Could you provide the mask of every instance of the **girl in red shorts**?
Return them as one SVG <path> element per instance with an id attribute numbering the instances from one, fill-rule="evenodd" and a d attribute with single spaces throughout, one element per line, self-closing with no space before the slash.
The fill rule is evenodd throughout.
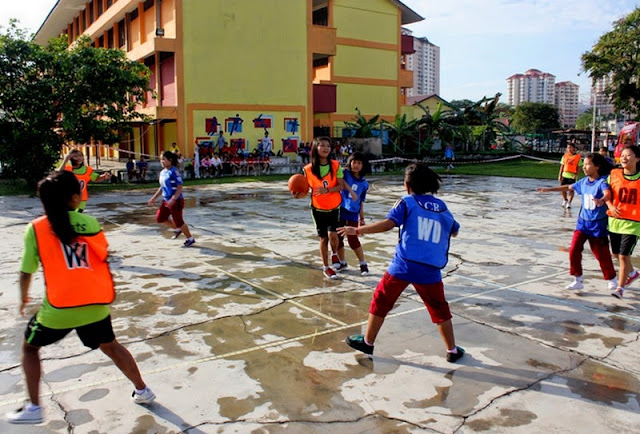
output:
<path id="1" fill-rule="evenodd" d="M 365 335 L 358 334 L 347 337 L 346 343 L 353 348 L 368 354 L 373 353 L 375 339 L 387 315 L 402 292 L 409 284 L 413 285 L 427 308 L 432 320 L 437 326 L 447 349 L 446 360 L 453 363 L 464 355 L 464 350 L 456 345 L 449 306 L 444 295 L 441 272 L 448 260 L 448 253 L 451 236 L 456 236 L 460 226 L 456 221 L 444 202 L 432 196 L 439 190 L 441 178 L 424 164 L 410 164 L 405 171 L 404 185 L 408 194 L 397 201 L 384 220 L 358 227 L 348 226 L 337 228 L 340 236 L 384 232 L 399 226 L 400 235 L 393 260 L 376 288 L 371 302 L 367 327 Z"/>
<path id="2" fill-rule="evenodd" d="M 177 168 L 178 158 L 175 154 L 169 151 L 165 151 L 161 158 L 161 163 L 164 168 L 161 172 L 159 176 L 160 187 L 153 196 L 149 199 L 148 204 L 153 207 L 156 200 L 162 193 L 163 201 L 158 210 L 156 216 L 156 222 L 165 224 L 174 230 L 174 238 L 177 238 L 183 232 L 187 238 L 182 247 L 189 247 L 195 244 L 195 240 L 192 236 L 188 227 L 183 218 L 184 199 L 182 193 L 183 184 L 181 176 Z"/>

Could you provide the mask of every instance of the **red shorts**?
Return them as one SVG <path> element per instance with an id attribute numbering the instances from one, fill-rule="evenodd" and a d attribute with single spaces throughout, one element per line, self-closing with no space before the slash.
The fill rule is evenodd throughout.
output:
<path id="1" fill-rule="evenodd" d="M 385 317 L 392 308 L 402 292 L 411 282 L 398 279 L 386 272 L 385 273 L 375 290 L 371 303 L 369 313 L 379 317 Z M 432 322 L 436 324 L 444 322 L 452 318 L 448 303 L 445 298 L 442 281 L 430 284 L 412 284 L 423 301 L 430 315 Z"/>
<path id="2" fill-rule="evenodd" d="M 174 202 L 173 206 L 170 207 L 167 202 L 163 200 L 162 204 L 160 206 L 157 211 L 156 220 L 158 223 L 162 223 L 168 220 L 169 216 L 173 218 L 176 228 L 180 228 L 184 225 L 183 214 L 184 202 L 184 198 L 180 198 Z"/>

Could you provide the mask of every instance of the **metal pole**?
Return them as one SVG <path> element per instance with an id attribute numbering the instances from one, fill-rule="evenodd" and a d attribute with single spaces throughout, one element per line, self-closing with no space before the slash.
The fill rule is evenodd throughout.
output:
<path id="1" fill-rule="evenodd" d="M 592 128 L 591 147 L 591 153 L 595 153 L 595 147 L 596 125 L 596 120 L 597 98 L 595 86 L 595 79 L 592 83 L 592 85 L 593 93 L 592 91 L 593 105 Z"/>

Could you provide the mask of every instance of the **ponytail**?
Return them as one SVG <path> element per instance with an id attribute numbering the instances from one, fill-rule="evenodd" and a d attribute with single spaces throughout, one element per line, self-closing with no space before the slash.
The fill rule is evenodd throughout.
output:
<path id="1" fill-rule="evenodd" d="M 56 235 L 62 243 L 69 244 L 77 235 L 69 219 L 68 211 L 72 211 L 68 204 L 74 194 L 80 194 L 80 185 L 74 174 L 68 171 L 56 171 L 51 173 L 38 183 L 38 194 L 43 205 L 45 213 Z"/>

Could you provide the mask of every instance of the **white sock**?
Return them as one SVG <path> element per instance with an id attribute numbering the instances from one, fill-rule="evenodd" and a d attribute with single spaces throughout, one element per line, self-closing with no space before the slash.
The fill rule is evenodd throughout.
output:
<path id="1" fill-rule="evenodd" d="M 360 261 L 360 265 L 367 265 L 366 261 Z"/>
<path id="2" fill-rule="evenodd" d="M 36 405 L 30 402 L 25 406 L 25 410 L 30 411 L 34 411 L 40 408 L 40 406 L 38 405 Z"/>
<path id="3" fill-rule="evenodd" d="M 374 345 L 370 343 L 368 342 L 367 342 L 366 338 L 363 339 L 365 343 L 366 344 L 370 346 L 372 346 Z"/>
<path id="4" fill-rule="evenodd" d="M 582 280 L 582 276 L 574 276 L 574 280 L 577 282 L 578 282 L 582 283 L 583 279 Z"/>
<path id="5" fill-rule="evenodd" d="M 135 388 L 135 393 L 137 394 L 141 394 L 144 393 L 147 388 L 145 386 L 145 388 L 140 390 L 136 389 Z"/>
<path id="6" fill-rule="evenodd" d="M 447 353 L 457 354 L 458 352 L 457 346 L 450 350 L 447 350 Z"/>

